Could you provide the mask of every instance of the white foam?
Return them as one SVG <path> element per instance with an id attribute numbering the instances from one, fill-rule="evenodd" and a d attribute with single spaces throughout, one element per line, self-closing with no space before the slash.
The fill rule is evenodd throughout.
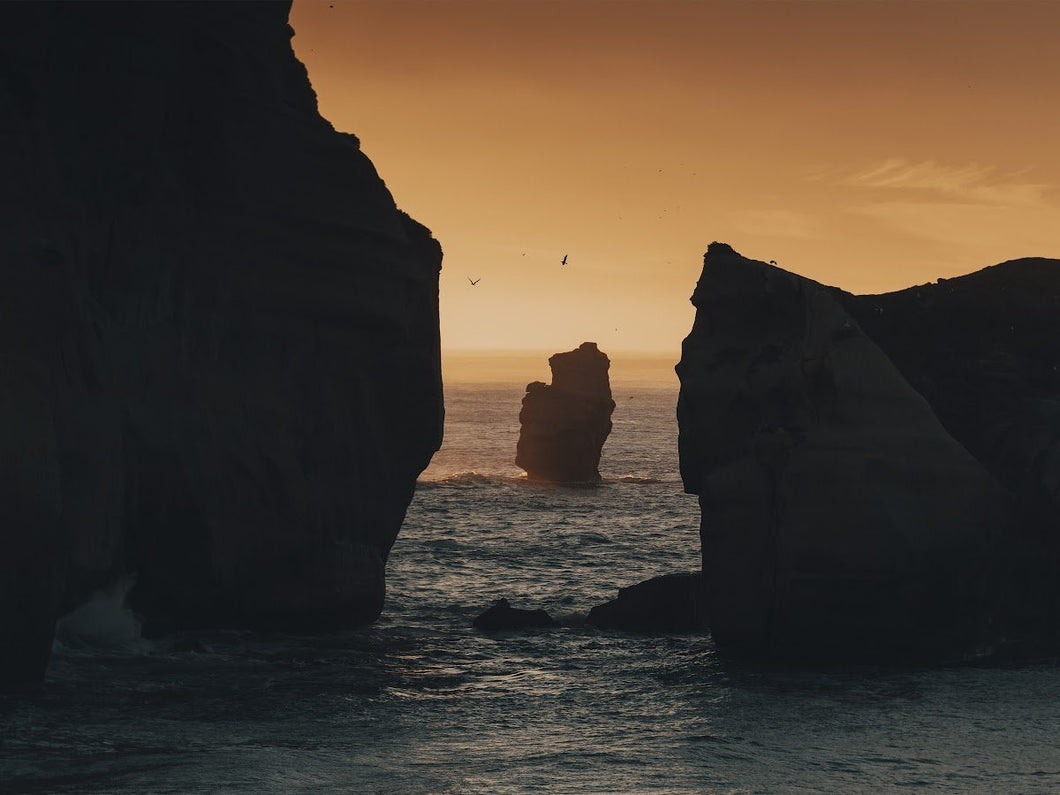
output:
<path id="1" fill-rule="evenodd" d="M 126 603 L 126 596 L 135 583 L 136 575 L 129 575 L 117 581 L 109 587 L 95 592 L 90 600 L 75 609 L 60 619 L 56 627 L 55 642 L 57 646 L 78 649 L 101 649 L 140 653 L 151 651 L 152 643 L 142 637 L 141 625 Z"/>

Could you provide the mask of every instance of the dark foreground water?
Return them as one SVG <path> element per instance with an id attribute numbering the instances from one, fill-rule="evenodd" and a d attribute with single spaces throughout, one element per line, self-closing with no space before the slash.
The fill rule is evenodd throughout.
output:
<path id="1" fill-rule="evenodd" d="M 58 648 L 44 695 L 0 701 L 0 791 L 260 792 L 427 791 L 875 791 L 892 789 L 1043 792 L 1060 790 L 1060 668 L 1044 665 L 1007 669 L 771 674 L 726 668 L 716 657 L 709 637 L 641 637 L 599 631 L 580 624 L 589 607 L 613 597 L 616 587 L 669 571 L 690 571 L 699 564 L 696 500 L 682 494 L 676 472 L 675 387 L 617 383 L 614 433 L 605 448 L 603 487 L 571 490 L 537 487 L 519 481 L 513 459 L 521 385 L 448 385 L 447 443 L 426 474 L 391 558 L 386 618 L 370 628 L 319 639 L 223 632 L 201 636 L 198 651 L 175 652 L 172 641 L 146 644 L 116 605 L 101 605 L 95 617 L 118 648 L 108 651 Z M 544 607 L 567 624 L 558 630 L 488 637 L 470 628 L 471 619 L 500 595 L 523 607 Z"/>

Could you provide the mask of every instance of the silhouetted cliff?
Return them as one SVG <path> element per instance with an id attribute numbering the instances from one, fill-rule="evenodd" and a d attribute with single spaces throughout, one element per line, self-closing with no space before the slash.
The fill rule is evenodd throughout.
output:
<path id="1" fill-rule="evenodd" d="M 551 386 L 537 381 L 528 385 L 520 415 L 521 431 L 517 446 L 516 464 L 526 470 L 530 479 L 562 483 L 589 483 L 601 480 L 598 469 L 603 445 L 612 428 L 610 417 L 616 405 L 611 396 L 608 375 L 610 360 L 595 344 L 587 341 L 574 351 L 554 354 L 548 361 L 553 375 Z"/>
<path id="2" fill-rule="evenodd" d="M 703 273 L 692 300 L 698 311 L 678 369 L 683 384 L 679 404 L 681 466 L 686 490 L 700 495 L 703 563 L 711 628 L 720 647 L 774 660 L 819 661 L 950 660 L 1003 645 L 1030 648 L 1057 632 L 1058 460 L 1057 302 L 1060 297 L 1060 262 L 1039 260 L 1010 263 L 960 279 L 883 296 L 853 296 L 745 257 L 716 242 L 705 255 Z"/>
<path id="3" fill-rule="evenodd" d="M 879 344 L 910 384 L 927 399 L 948 432 L 974 455 L 1016 496 L 1023 524 L 1040 525 L 1050 522 L 1060 536 L 1060 283 L 1060 261 L 1038 258 L 1009 261 L 971 274 L 882 295 L 853 296 L 839 291 L 835 294 L 869 336 Z"/>
<path id="4" fill-rule="evenodd" d="M 304 68 L 291 52 L 287 2 L 252 3 L 20 4 L 7 7 L 0 35 L 0 266 L 5 284 L 0 296 L 0 486 L 6 517 L 0 529 L 0 684 L 32 683 L 43 675 L 55 617 L 99 586 L 128 571 L 139 576 L 130 599 L 151 628 L 220 625 L 311 630 L 348 626 L 377 617 L 383 603 L 385 562 L 419 475 L 440 443 L 442 419 L 437 292 L 441 250 L 428 231 L 399 210 L 354 136 L 338 133 L 320 115 Z"/>

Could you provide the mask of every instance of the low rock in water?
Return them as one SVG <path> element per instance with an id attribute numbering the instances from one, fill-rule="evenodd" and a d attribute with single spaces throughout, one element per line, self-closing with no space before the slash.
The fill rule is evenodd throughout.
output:
<path id="1" fill-rule="evenodd" d="M 517 630 L 531 628 L 556 626 L 556 623 L 546 611 L 540 609 L 536 610 L 526 610 L 512 607 L 507 599 L 501 599 L 496 601 L 491 607 L 474 619 L 473 626 L 481 630 L 490 631 Z"/>
<path id="2" fill-rule="evenodd" d="M 653 578 L 632 586 L 620 589 L 617 599 L 595 607 L 590 611 L 587 622 L 602 629 L 614 629 L 642 633 L 689 633 L 707 630 L 707 617 L 704 600 L 702 575 L 698 572 L 690 573 L 674 573 Z"/>

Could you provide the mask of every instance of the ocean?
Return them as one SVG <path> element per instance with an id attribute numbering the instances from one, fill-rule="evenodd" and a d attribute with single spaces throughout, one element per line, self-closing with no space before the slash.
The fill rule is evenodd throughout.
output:
<path id="1" fill-rule="evenodd" d="M 616 358 L 612 381 L 617 406 L 600 467 L 605 481 L 597 488 L 561 488 L 527 484 L 514 464 L 520 402 L 527 381 L 547 377 L 542 362 L 462 370 L 459 362 L 446 370 L 446 442 L 424 475 L 388 564 L 388 600 L 383 618 L 371 627 L 317 638 L 224 631 L 149 643 L 116 598 L 99 603 L 95 620 L 108 629 L 109 648 L 82 648 L 58 642 L 44 693 L 31 697 L 0 697 L 0 791 L 9 792 L 807 792 L 918 790 L 966 792 L 1050 792 L 1060 790 L 1060 667 L 1044 664 L 1004 668 L 772 672 L 734 667 L 719 659 L 708 635 L 637 636 L 585 626 L 588 609 L 614 597 L 618 588 L 667 572 L 695 570 L 700 565 L 696 498 L 683 494 L 677 468 L 676 383 L 669 361 L 660 366 L 628 367 Z M 501 596 L 517 607 L 547 609 L 561 628 L 489 636 L 471 628 L 472 619 Z"/>

